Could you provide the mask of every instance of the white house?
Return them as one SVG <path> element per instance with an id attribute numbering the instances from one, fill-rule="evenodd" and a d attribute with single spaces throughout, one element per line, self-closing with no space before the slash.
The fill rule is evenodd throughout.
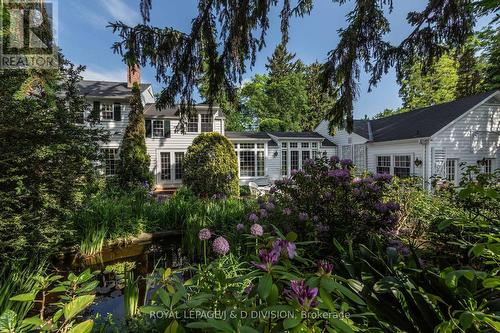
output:
<path id="1" fill-rule="evenodd" d="M 481 165 L 484 172 L 491 172 L 500 166 L 500 91 L 496 90 L 468 97 L 376 120 L 355 120 L 353 132 L 349 134 L 345 129 L 337 128 L 334 135 L 330 133 L 327 120 L 322 122 L 315 130 L 338 146 L 339 157 L 352 159 L 359 169 L 371 172 L 386 173 L 403 177 L 411 175 L 422 177 L 428 187 L 433 176 L 440 176 L 457 185 L 460 179 L 462 167 L 466 165 Z"/>
<path id="2" fill-rule="evenodd" d="M 329 140 L 317 132 L 289 133 L 278 132 L 272 133 L 225 132 L 225 116 L 219 108 L 212 108 L 212 112 L 207 105 L 196 105 L 196 115 L 187 120 L 184 134 L 177 129 L 181 120 L 178 108 L 157 109 L 151 84 L 140 84 L 146 122 L 146 143 L 151 162 L 150 169 L 155 176 L 157 188 L 179 187 L 182 182 L 182 162 L 185 153 L 195 137 L 203 132 L 217 132 L 223 134 L 234 144 L 238 159 L 240 182 L 244 184 L 252 181 L 260 185 L 267 185 L 280 178 L 290 175 L 292 169 L 301 169 L 303 161 L 321 154 L 329 157 L 337 153 L 335 145 Z M 140 71 L 128 71 L 128 82 L 82 81 L 80 85 L 80 91 L 86 98 L 91 108 L 100 114 L 99 126 L 110 131 L 111 136 L 110 141 L 101 145 L 105 158 L 105 175 L 114 175 L 119 157 L 120 146 L 127 123 L 130 109 L 129 100 L 134 82 L 140 82 Z M 88 115 L 93 110 L 87 110 Z"/>

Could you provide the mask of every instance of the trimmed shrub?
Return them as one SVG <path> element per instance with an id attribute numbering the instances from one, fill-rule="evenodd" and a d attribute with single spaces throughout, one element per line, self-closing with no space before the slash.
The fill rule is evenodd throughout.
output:
<path id="1" fill-rule="evenodd" d="M 213 132 L 202 134 L 195 138 L 192 145 L 188 149 L 184 161 L 184 182 L 189 189 L 195 194 L 201 197 L 239 196 L 239 184 L 237 160 L 233 145 L 225 137 L 218 133 Z"/>

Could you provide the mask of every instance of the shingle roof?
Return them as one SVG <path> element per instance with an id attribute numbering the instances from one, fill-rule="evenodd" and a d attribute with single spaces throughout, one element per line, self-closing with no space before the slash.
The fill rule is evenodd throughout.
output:
<path id="1" fill-rule="evenodd" d="M 324 139 L 324 137 L 318 133 L 316 132 L 269 132 L 269 134 L 281 138 L 319 138 Z"/>
<path id="2" fill-rule="evenodd" d="M 498 90 L 497 90 L 459 99 L 449 102 L 418 109 L 403 113 L 383 118 L 372 120 L 355 120 L 353 132 L 365 138 L 369 139 L 369 128 L 371 127 L 372 134 L 374 142 L 390 141 L 417 138 L 423 138 L 431 136 L 484 100 L 494 95 Z"/>
<path id="3" fill-rule="evenodd" d="M 263 140 L 268 139 L 268 146 L 277 146 L 277 143 L 273 140 L 271 138 L 266 132 L 237 132 L 225 131 L 225 136 L 230 139 L 265 139 Z"/>
<path id="4" fill-rule="evenodd" d="M 146 104 L 144 108 L 144 113 L 146 116 L 167 117 L 174 117 L 178 116 L 179 112 L 178 113 L 179 109 L 177 108 L 165 108 L 161 109 L 161 110 L 156 107 L 156 104 L 152 103 L 154 104 Z"/>
<path id="5" fill-rule="evenodd" d="M 125 82 L 94 81 L 83 80 L 79 82 L 80 92 L 84 95 L 89 97 L 112 98 L 126 98 L 131 96 L 132 89 L 127 87 L 127 83 Z M 152 85 L 148 84 L 140 84 L 141 92 L 147 89 Z"/>

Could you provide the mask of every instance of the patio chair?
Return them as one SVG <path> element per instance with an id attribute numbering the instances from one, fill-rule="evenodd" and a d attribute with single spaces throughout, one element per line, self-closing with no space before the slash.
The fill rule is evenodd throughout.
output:
<path id="1" fill-rule="evenodd" d="M 248 185 L 249 186 L 251 195 L 256 197 L 260 196 L 264 194 L 263 192 L 255 182 L 249 182 Z"/>

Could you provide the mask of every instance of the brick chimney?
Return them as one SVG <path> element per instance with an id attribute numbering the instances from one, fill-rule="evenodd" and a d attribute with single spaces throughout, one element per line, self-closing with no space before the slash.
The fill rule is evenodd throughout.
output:
<path id="1" fill-rule="evenodd" d="M 132 88 L 135 82 L 136 83 L 141 84 L 141 69 L 139 65 L 136 65 L 132 67 L 130 66 L 128 67 L 127 80 L 127 86 L 128 88 Z"/>

